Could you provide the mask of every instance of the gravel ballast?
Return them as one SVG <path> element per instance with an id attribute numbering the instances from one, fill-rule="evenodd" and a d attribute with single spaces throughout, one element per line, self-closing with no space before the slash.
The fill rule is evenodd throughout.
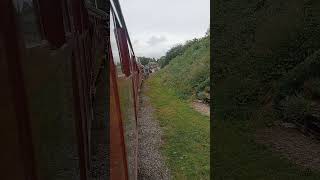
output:
<path id="1" fill-rule="evenodd" d="M 163 133 L 162 132 L 159 124 L 154 115 L 154 110 L 151 106 L 149 98 L 146 96 L 144 94 L 147 89 L 144 85 L 142 91 L 140 95 L 139 109 L 138 118 L 138 144 L 139 142 L 138 149 L 138 180 L 170 180 L 170 173 L 168 168 L 165 163 L 165 157 L 160 153 L 160 148 L 163 143 L 161 137 Z"/>

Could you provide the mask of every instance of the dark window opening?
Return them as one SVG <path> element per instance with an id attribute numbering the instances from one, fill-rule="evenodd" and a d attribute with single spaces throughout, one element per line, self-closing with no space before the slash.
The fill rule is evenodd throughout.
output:
<path id="1" fill-rule="evenodd" d="M 41 34 L 39 30 L 39 26 L 38 22 L 39 22 L 37 18 L 36 13 L 33 2 L 32 0 L 13 0 L 13 3 L 16 9 L 16 11 L 19 22 L 22 32 L 26 47 L 31 47 L 36 45 L 40 43 L 42 39 Z"/>

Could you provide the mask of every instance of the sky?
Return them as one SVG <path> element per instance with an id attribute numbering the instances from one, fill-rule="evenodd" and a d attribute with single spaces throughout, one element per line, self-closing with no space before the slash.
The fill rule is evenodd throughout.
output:
<path id="1" fill-rule="evenodd" d="M 210 0 L 119 0 L 132 44 L 136 56 L 142 56 L 158 58 L 162 56 L 172 47 L 180 43 L 182 44 L 187 40 L 195 38 L 203 37 L 209 27 L 210 21 Z"/>

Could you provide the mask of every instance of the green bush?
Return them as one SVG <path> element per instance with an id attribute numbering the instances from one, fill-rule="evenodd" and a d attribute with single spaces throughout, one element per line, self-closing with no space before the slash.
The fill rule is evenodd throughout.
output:
<path id="1" fill-rule="evenodd" d="M 161 76 L 162 82 L 163 84 L 176 90 L 178 96 L 183 99 L 187 99 L 191 97 L 202 98 L 207 101 L 210 101 L 210 96 L 208 95 L 210 83 L 210 36 L 205 36 L 205 37 L 188 41 L 181 47 L 178 47 L 183 50 L 169 62 L 158 75 Z"/>
<path id="2" fill-rule="evenodd" d="M 298 92 L 299 93 L 303 91 L 303 86 L 306 81 L 313 78 L 317 78 L 320 77 L 320 50 L 316 52 L 294 68 L 289 72 L 282 78 L 279 81 L 278 86 L 278 90 L 275 95 L 274 104 L 276 110 L 281 100 L 288 96 L 291 96 Z M 317 88 L 316 86 L 313 90 L 316 95 Z"/>

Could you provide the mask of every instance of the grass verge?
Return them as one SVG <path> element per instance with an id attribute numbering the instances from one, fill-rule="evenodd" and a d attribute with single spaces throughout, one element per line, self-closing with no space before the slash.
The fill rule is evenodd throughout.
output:
<path id="1" fill-rule="evenodd" d="M 214 180 L 257 180 L 316 180 L 320 179 L 320 173 L 305 169 L 290 162 L 285 158 L 276 153 L 272 153 L 266 146 L 255 143 L 255 132 L 256 126 L 262 126 L 262 124 L 258 122 L 254 124 L 247 121 L 223 121 L 220 119 L 215 120 L 215 126 L 213 130 L 213 150 L 212 154 L 213 158 L 213 170 Z"/>
<path id="2" fill-rule="evenodd" d="M 209 117 L 204 116 L 192 109 L 187 101 L 179 99 L 174 91 L 162 85 L 159 77 L 155 74 L 151 78 L 147 80 L 146 84 L 148 88 L 146 95 L 150 97 L 151 103 L 155 109 L 156 116 L 164 132 L 164 143 L 162 150 L 166 158 L 173 179 L 195 179 L 199 180 L 204 179 L 209 179 L 210 167 L 210 159 L 209 155 L 210 149 L 210 128 Z"/>

